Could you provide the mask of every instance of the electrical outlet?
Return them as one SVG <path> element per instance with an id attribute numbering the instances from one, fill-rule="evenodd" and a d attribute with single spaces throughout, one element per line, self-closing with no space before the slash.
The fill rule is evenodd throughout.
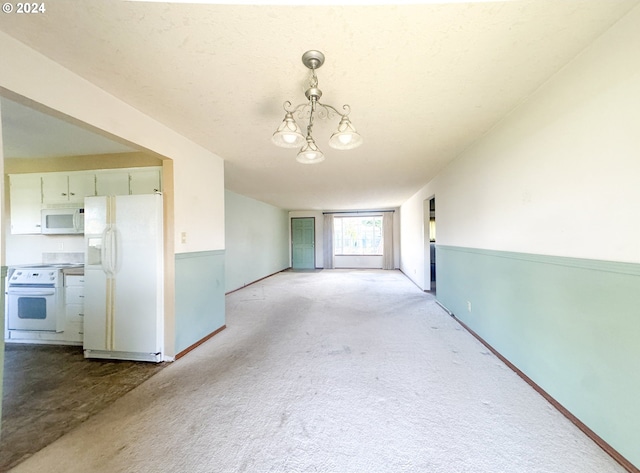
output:
<path id="1" fill-rule="evenodd" d="M 181 232 L 181 242 L 182 244 L 186 244 L 187 240 L 187 233 L 185 232 Z"/>
<path id="2" fill-rule="evenodd" d="M 467 301 L 467 306 L 468 312 L 472 312 L 472 308 L 471 303 L 470 301 Z"/>

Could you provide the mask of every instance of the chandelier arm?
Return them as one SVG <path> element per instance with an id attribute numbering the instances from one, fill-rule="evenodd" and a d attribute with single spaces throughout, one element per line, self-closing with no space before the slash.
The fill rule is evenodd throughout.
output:
<path id="1" fill-rule="evenodd" d="M 306 118 L 305 111 L 306 107 L 310 110 L 306 113 L 310 113 L 311 107 L 311 103 L 309 102 L 301 103 L 293 107 L 291 101 L 285 101 L 283 105 L 284 110 L 289 113 L 293 114 L 297 114 L 298 118 L 301 119 Z"/>
<path id="2" fill-rule="evenodd" d="M 335 113 L 336 114 L 341 117 L 345 117 L 348 116 L 351 110 L 349 105 L 346 104 L 342 107 L 345 112 L 346 113 L 342 113 L 339 111 L 334 107 L 330 105 L 318 102 L 316 103 L 328 111 L 326 113 L 327 117 L 331 118 L 331 112 Z"/>
<path id="3" fill-rule="evenodd" d="M 297 105 L 293 108 L 290 110 L 286 110 L 292 113 L 299 113 L 299 117 L 300 116 L 303 114 L 301 113 L 306 107 L 310 107 L 310 103 L 306 102 L 308 103 L 302 103 Z M 291 104 L 289 101 L 289 106 L 291 106 Z"/>
<path id="4" fill-rule="evenodd" d="M 304 107 L 307 107 L 311 104 L 307 103 L 303 103 L 299 104 L 292 108 L 292 103 L 288 100 L 284 102 L 283 107 L 285 111 L 290 113 L 292 114 L 297 113 L 304 109 Z"/>

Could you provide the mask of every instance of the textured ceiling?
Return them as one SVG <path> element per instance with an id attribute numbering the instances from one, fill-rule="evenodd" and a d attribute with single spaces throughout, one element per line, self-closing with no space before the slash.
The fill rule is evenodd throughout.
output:
<path id="1" fill-rule="evenodd" d="M 288 209 L 350 209 L 399 206 L 452 159 L 478 139 L 634 6 L 639 0 L 548 0 L 353 6 L 299 6 L 230 5 L 60 0 L 48 3 L 46 15 L 0 15 L 0 29 L 225 159 L 226 188 L 236 192 Z M 315 122 L 314 135 L 327 159 L 319 165 L 302 165 L 295 161 L 296 150 L 276 148 L 269 139 L 283 117 L 282 102 L 302 103 L 308 72 L 299 59 L 310 48 L 324 52 L 327 62 L 317 71 L 323 101 L 337 107 L 350 104 L 352 121 L 365 140 L 357 150 L 336 151 L 326 143 L 336 123 Z"/>

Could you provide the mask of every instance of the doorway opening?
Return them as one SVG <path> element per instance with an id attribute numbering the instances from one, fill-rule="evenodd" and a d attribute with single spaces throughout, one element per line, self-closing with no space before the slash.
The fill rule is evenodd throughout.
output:
<path id="1" fill-rule="evenodd" d="M 162 189 L 164 204 L 165 240 L 164 249 L 165 273 L 165 321 L 167 346 L 173 347 L 173 263 L 174 259 L 173 232 L 173 173 L 172 160 L 102 131 L 10 91 L 0 93 L 0 131 L 4 139 L 4 147 L 0 145 L 0 166 L 5 184 L 9 182 L 8 175 L 27 176 L 22 182 L 36 185 L 21 189 L 20 197 L 26 195 L 27 209 L 16 204 L 17 211 L 11 213 L 11 206 L 2 209 L 2 244 L 0 250 L 3 289 L 8 269 L 6 265 L 44 263 L 75 263 L 78 256 L 84 261 L 85 241 L 82 234 L 57 235 L 55 246 L 40 233 L 40 212 L 44 205 L 55 207 L 68 205 L 57 201 L 53 190 L 72 183 L 88 195 L 95 195 L 100 187 L 105 194 L 153 194 Z M 64 318 L 64 331 L 23 331 L 14 343 L 4 343 L 9 332 L 0 321 L 0 398 L 5 400 L 0 417 L 0 471 L 6 470 L 42 448 L 112 402 L 161 368 L 164 364 L 141 364 L 136 362 L 85 360 L 83 355 L 84 319 L 80 302 L 86 301 L 80 284 L 71 284 L 66 301 L 70 303 L 57 310 L 57 319 Z M 90 174 L 104 170 L 103 178 L 99 184 L 95 175 L 87 179 L 72 177 L 74 172 Z M 47 204 L 42 194 L 43 176 L 52 177 L 46 180 L 51 199 Z M 3 195 L 11 205 L 11 190 L 3 188 Z M 60 402 L 80 407 L 72 409 L 60 409 Z M 8 223 L 20 222 L 19 231 L 12 231 Z M 33 133 L 24 133 L 35 127 L 38 131 L 38 139 L 33 140 Z M 84 205 L 80 198 L 79 193 L 72 203 Z M 42 390 L 43 379 L 47 382 L 48 389 Z M 1 307 L 5 307 L 3 290 Z M 49 422 L 54 414 L 57 422 Z M 51 365 L 60 368 L 52 372 Z M 92 389 L 77 389 L 86 385 Z M 56 178 L 68 172 L 69 176 Z"/>
<path id="2" fill-rule="evenodd" d="M 424 282 L 425 291 L 436 292 L 436 201 L 435 196 L 424 201 L 424 230 L 423 234 L 424 240 L 424 265 L 425 269 Z"/>

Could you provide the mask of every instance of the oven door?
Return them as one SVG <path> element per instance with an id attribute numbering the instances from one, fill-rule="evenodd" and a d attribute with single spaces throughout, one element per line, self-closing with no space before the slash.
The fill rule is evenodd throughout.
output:
<path id="1" fill-rule="evenodd" d="M 7 329 L 12 330 L 43 331 L 56 331 L 56 321 L 57 303 L 56 288 L 39 286 L 29 287 L 22 286 L 18 287 L 8 287 L 7 294 Z"/>

